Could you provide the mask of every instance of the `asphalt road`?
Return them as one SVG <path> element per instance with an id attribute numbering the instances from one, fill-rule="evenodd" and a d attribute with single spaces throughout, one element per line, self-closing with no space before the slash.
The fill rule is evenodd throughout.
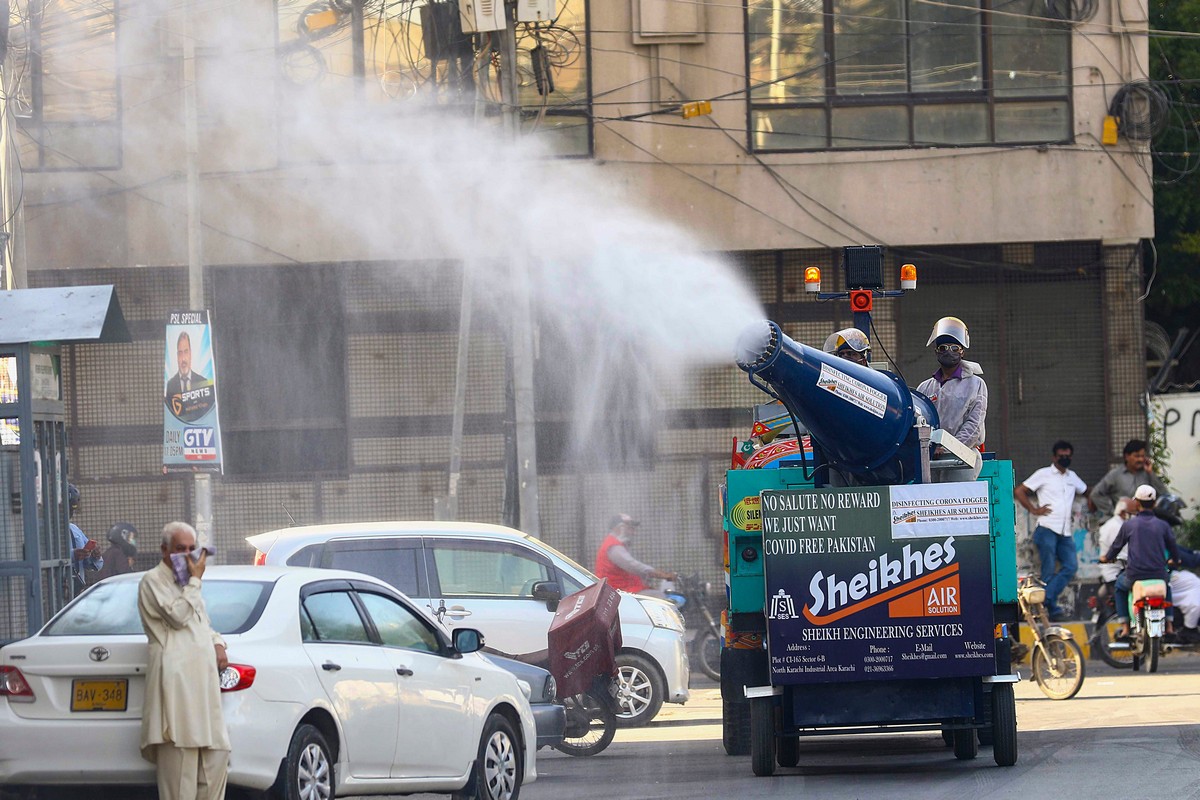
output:
<path id="1" fill-rule="evenodd" d="M 621 731 L 606 752 L 591 758 L 573 758 L 548 749 L 538 752 L 539 780 L 523 788 L 522 800 L 695 800 L 700 797 L 739 800 L 810 797 L 831 800 L 867 798 L 938 800 L 1062 800 L 1097 797 L 1129 800 L 1200 800 L 1200 654 L 1176 654 L 1162 660 L 1158 674 L 1116 671 L 1097 661 L 1087 661 L 1087 677 L 1079 695 L 1068 701 L 1051 701 L 1029 680 L 1016 685 L 1019 759 L 1015 767 L 996 767 L 989 747 L 983 747 L 974 761 L 957 761 L 936 733 L 811 738 L 802 740 L 799 766 L 764 779 L 753 776 L 748 757 L 727 757 L 721 744 L 719 691 L 711 681 L 693 675 L 693 698 L 684 706 L 668 705 L 648 727 Z M 94 795 L 42 791 L 36 796 L 57 800 Z M 124 791 L 118 797 L 152 799 L 156 793 Z M 439 795 L 415 795 L 426 800 Z"/>
<path id="2" fill-rule="evenodd" d="M 1017 685 L 1019 761 L 1014 767 L 997 768 L 986 746 L 974 761 L 957 761 L 937 733 L 803 739 L 799 767 L 779 769 L 773 778 L 754 778 L 748 757 L 726 757 L 720 743 L 719 694 L 715 688 L 698 688 L 686 707 L 668 706 L 649 727 L 619 732 L 615 742 L 601 755 L 583 760 L 544 750 L 539 753 L 539 780 L 522 791 L 523 800 L 639 798 L 662 800 L 705 798 L 909 798 L 958 800 L 1098 797 L 1200 799 L 1200 655 L 1175 655 L 1164 659 L 1157 674 L 1118 672 L 1098 662 L 1088 661 L 1088 676 L 1078 696 L 1068 701 L 1049 701 L 1031 681 Z"/>

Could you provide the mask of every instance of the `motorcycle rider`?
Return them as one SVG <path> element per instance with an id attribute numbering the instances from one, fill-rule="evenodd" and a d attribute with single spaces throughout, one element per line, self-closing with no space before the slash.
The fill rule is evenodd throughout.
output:
<path id="1" fill-rule="evenodd" d="M 1115 635 L 1119 638 L 1129 635 L 1128 600 L 1134 582 L 1139 580 L 1160 579 L 1167 583 L 1167 602 L 1172 598 L 1167 569 L 1169 561 L 1164 553 L 1169 553 L 1171 561 L 1180 562 L 1181 555 L 1170 524 L 1153 513 L 1158 493 L 1153 486 L 1147 484 L 1137 487 L 1134 497 L 1141 509 L 1138 514 L 1124 523 L 1106 553 L 1099 560 L 1101 564 L 1111 563 L 1128 543 L 1127 569 L 1118 577 L 1115 585 L 1116 619 L 1122 625 Z M 1173 633 L 1172 622 L 1167 619 L 1166 633 Z"/>
<path id="2" fill-rule="evenodd" d="M 826 339 L 823 346 L 823 351 L 864 366 L 869 366 L 871 345 L 868 336 L 857 328 L 851 327 L 834 332 Z"/>
<path id="3" fill-rule="evenodd" d="M 107 577 L 129 573 L 134 571 L 134 561 L 138 552 L 136 544 L 137 528 L 130 522 L 117 522 L 110 529 L 106 537 L 111 546 L 103 553 L 104 565 L 97 573 L 93 582 L 97 582 Z"/>

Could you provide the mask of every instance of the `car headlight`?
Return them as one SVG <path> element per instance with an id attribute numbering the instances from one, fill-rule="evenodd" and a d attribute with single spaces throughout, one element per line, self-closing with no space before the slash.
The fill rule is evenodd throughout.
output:
<path id="1" fill-rule="evenodd" d="M 550 703 L 553 703 L 557 701 L 557 686 L 555 678 L 551 675 L 547 677 L 544 687 L 545 700 Z"/>
<path id="2" fill-rule="evenodd" d="M 655 627 L 667 629 L 682 633 L 684 629 L 683 619 L 674 606 L 658 601 L 646 599 L 638 599 Z"/>
<path id="3" fill-rule="evenodd" d="M 532 692 L 531 685 L 523 679 L 517 679 L 518 685 L 522 693 L 527 700 L 532 700 Z"/>

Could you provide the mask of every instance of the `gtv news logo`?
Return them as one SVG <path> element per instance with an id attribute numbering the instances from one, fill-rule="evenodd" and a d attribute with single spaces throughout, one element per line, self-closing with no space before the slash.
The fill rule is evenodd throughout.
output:
<path id="1" fill-rule="evenodd" d="M 182 445 L 184 459 L 190 461 L 216 461 L 217 453 L 215 429 L 211 427 L 185 427 L 182 433 Z"/>

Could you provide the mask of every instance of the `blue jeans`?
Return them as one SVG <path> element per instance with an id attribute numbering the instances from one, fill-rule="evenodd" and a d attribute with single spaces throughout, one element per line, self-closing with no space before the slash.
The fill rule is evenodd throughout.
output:
<path id="1" fill-rule="evenodd" d="M 1077 561 L 1075 545 L 1073 537 L 1060 535 L 1047 528 L 1037 526 L 1032 537 L 1039 553 L 1041 565 L 1040 577 L 1045 586 L 1046 599 L 1045 604 L 1048 612 L 1052 614 L 1058 613 L 1057 598 L 1076 573 L 1077 569 Z M 1059 565 L 1055 572 L 1056 560 Z"/>
<path id="2" fill-rule="evenodd" d="M 1129 598 L 1134 581 L 1129 579 L 1126 573 L 1122 572 L 1114 583 L 1114 601 L 1116 605 L 1116 619 L 1120 622 L 1129 622 Z M 1162 578 L 1166 584 L 1166 602 L 1171 603 L 1171 589 L 1168 575 L 1164 572 Z M 1170 622 L 1171 616 L 1169 612 L 1167 618 Z"/>

